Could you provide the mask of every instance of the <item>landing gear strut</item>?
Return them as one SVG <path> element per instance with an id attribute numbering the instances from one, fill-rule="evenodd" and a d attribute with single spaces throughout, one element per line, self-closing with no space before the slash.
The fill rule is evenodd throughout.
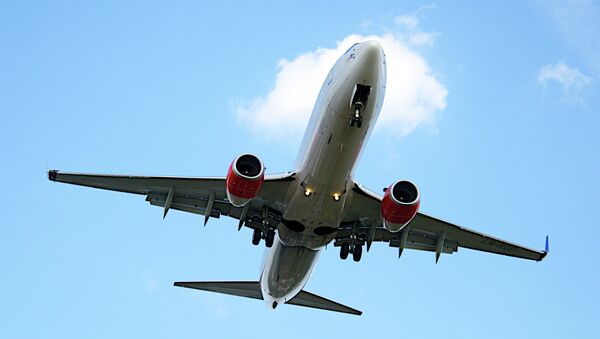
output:
<path id="1" fill-rule="evenodd" d="M 352 128 L 355 124 L 357 128 L 362 128 L 362 123 L 361 108 L 365 105 L 361 102 L 359 101 L 355 103 L 354 112 L 350 125 Z"/>
<path id="2" fill-rule="evenodd" d="M 353 110 L 352 121 L 351 119 L 350 127 L 356 126 L 358 128 L 362 128 L 362 112 L 367 103 L 371 91 L 371 87 L 366 85 L 356 84 L 352 96 L 351 104 L 350 105 Z"/>

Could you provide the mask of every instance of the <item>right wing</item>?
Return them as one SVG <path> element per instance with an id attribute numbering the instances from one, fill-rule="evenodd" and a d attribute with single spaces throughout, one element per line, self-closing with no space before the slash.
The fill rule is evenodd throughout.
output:
<path id="1" fill-rule="evenodd" d="M 224 177 L 179 177 L 157 176 L 135 176 L 65 173 L 55 170 L 50 170 L 47 177 L 52 181 L 134 194 L 145 195 L 147 200 L 151 205 L 163 207 L 165 215 L 171 209 L 198 214 L 205 215 L 205 222 L 211 217 L 219 218 L 222 214 L 240 220 L 240 228 L 243 223 L 250 228 L 262 228 L 262 219 L 271 220 L 273 225 L 277 225 L 283 208 L 283 202 L 289 186 L 290 182 L 294 180 L 292 172 L 288 173 L 265 176 L 265 180 L 257 197 L 251 201 L 247 208 L 233 206 L 226 197 L 226 185 Z"/>
<path id="2" fill-rule="evenodd" d="M 352 199 L 347 209 L 346 218 L 338 231 L 336 244 L 340 244 L 352 235 L 361 234 L 365 236 L 368 249 L 373 241 L 388 242 L 390 246 L 399 248 L 399 254 L 405 248 L 435 252 L 437 260 L 442 253 L 452 254 L 457 251 L 459 247 L 526 259 L 540 261 L 548 254 L 548 241 L 546 237 L 546 247 L 544 251 L 535 250 L 469 229 L 454 224 L 419 212 L 408 225 L 401 232 L 393 233 L 383 227 L 380 209 L 382 197 L 355 182 L 352 192 Z"/>

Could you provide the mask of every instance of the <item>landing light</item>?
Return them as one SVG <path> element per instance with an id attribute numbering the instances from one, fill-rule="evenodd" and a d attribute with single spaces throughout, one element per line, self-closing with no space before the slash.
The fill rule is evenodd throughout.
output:
<path id="1" fill-rule="evenodd" d="M 339 193 L 335 193 L 334 192 L 333 197 L 335 201 L 339 201 L 340 199 L 340 195 Z"/>
<path id="2" fill-rule="evenodd" d="M 312 191 L 312 190 L 307 188 L 307 190 L 306 188 L 304 193 L 306 197 L 307 195 L 307 197 L 311 195 Z"/>

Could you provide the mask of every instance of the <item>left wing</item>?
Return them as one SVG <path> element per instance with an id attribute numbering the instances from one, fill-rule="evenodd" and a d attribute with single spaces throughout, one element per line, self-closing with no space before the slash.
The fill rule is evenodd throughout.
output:
<path id="1" fill-rule="evenodd" d="M 49 170 L 48 175 L 49 180 L 59 182 L 115 191 L 144 195 L 151 205 L 163 207 L 165 216 L 170 209 L 205 215 L 205 222 L 211 217 L 219 218 L 222 214 L 240 220 L 240 228 L 244 222 L 247 227 L 263 229 L 262 220 L 274 219 L 272 224 L 276 226 L 283 207 L 282 205 L 290 183 L 293 179 L 293 173 L 288 173 L 265 176 L 265 180 L 258 194 L 246 208 L 232 206 L 226 195 L 226 185 L 224 177 L 179 177 L 157 176 L 135 176 L 65 173 L 55 170 Z"/>
<path id="2" fill-rule="evenodd" d="M 362 235 L 368 249 L 373 241 L 389 242 L 390 246 L 399 248 L 399 256 L 405 248 L 436 252 L 436 262 L 442 253 L 452 254 L 457 251 L 459 247 L 532 260 L 540 261 L 548 254 L 548 238 L 546 238 L 546 249 L 542 251 L 535 250 L 456 225 L 419 212 L 410 223 L 401 231 L 397 233 L 390 232 L 383 227 L 380 212 L 381 196 L 354 182 L 352 191 L 352 199 L 346 208 L 345 219 L 337 232 L 336 243 L 338 245 L 345 241 L 353 235 Z"/>

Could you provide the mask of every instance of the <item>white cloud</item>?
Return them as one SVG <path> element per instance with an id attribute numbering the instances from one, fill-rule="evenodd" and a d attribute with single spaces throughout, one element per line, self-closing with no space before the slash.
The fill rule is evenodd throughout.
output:
<path id="1" fill-rule="evenodd" d="M 424 32 L 419 29 L 420 17 L 426 11 L 435 9 L 435 4 L 430 4 L 422 6 L 412 13 L 399 15 L 394 18 L 394 22 L 396 26 L 407 30 L 406 35 L 406 41 L 410 44 L 417 46 L 433 46 L 434 40 L 438 33 L 434 32 Z"/>
<path id="2" fill-rule="evenodd" d="M 410 14 L 406 15 L 401 15 L 396 17 L 394 21 L 396 25 L 401 25 L 406 27 L 407 28 L 412 29 L 416 27 L 417 26 L 419 22 L 418 17 L 414 14 Z"/>
<path id="3" fill-rule="evenodd" d="M 544 86 L 548 85 L 550 83 L 554 82 L 561 86 L 563 93 L 562 100 L 567 102 L 574 101 L 580 102 L 583 91 L 591 84 L 592 79 L 582 73 L 577 69 L 569 66 L 563 62 L 559 62 L 554 65 L 545 65 L 540 70 L 537 78 L 538 82 Z"/>
<path id="4" fill-rule="evenodd" d="M 413 45 L 433 45 L 433 36 L 428 37 L 424 35 L 412 42 L 401 34 L 387 33 L 382 35 L 372 35 L 366 36 L 355 34 L 349 35 L 337 42 L 334 48 L 318 48 L 314 51 L 306 52 L 291 60 L 283 59 L 278 62 L 278 70 L 273 89 L 265 95 L 259 96 L 248 102 L 237 105 L 236 110 L 238 119 L 253 130 L 276 139 L 297 139 L 302 135 L 321 86 L 328 72 L 338 58 L 354 43 L 367 40 L 377 40 L 382 46 L 386 54 L 387 70 L 387 82 L 386 95 L 381 115 L 377 127 L 399 136 L 406 135 L 419 126 L 433 124 L 437 113 L 445 109 L 448 91 L 439 81 L 423 57 L 415 50 Z"/>
<path id="5" fill-rule="evenodd" d="M 598 38 L 600 35 L 600 5 L 597 1 L 585 0 L 571 0 L 567 1 L 559 0 L 537 0 L 533 2 L 539 10 L 547 16 L 571 50 L 580 55 L 588 68 L 596 77 L 600 76 L 600 41 Z"/>
<path id="6" fill-rule="evenodd" d="M 416 33 L 411 33 L 408 37 L 408 42 L 413 45 L 418 46 L 432 46 L 434 43 L 435 38 L 438 34 L 434 32 L 414 32 Z"/>

